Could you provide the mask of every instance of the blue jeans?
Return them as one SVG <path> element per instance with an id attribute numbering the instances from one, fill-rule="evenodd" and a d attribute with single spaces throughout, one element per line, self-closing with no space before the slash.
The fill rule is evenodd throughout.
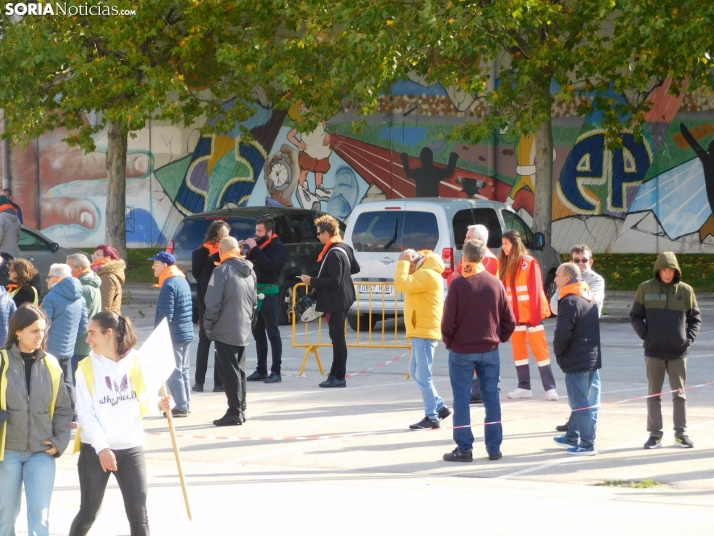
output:
<path id="1" fill-rule="evenodd" d="M 171 394 L 176 404 L 176 409 L 181 410 L 187 410 L 190 402 L 189 358 L 190 341 L 183 343 L 174 343 L 173 345 L 176 368 L 167 381 L 167 385 Z"/>
<path id="2" fill-rule="evenodd" d="M 0 482 L 2 482 L 2 492 L 0 492 L 0 536 L 15 536 L 15 524 L 21 508 L 21 498 L 22 486 L 24 482 L 27 503 L 28 531 L 29 536 L 49 536 L 49 510 L 55 476 L 55 458 L 43 452 L 25 452 L 10 450 L 5 450 L 4 459 L 0 464 Z"/>
<path id="3" fill-rule="evenodd" d="M 498 349 L 486 353 L 462 354 L 449 351 L 449 371 L 454 400 L 453 406 L 454 440 L 461 451 L 472 450 L 474 437 L 471 426 L 470 411 L 470 397 L 474 370 L 477 373 L 485 408 L 484 432 L 487 454 L 499 454 L 503 436 L 501 421 L 501 411 L 498 387 L 500 372 L 500 359 Z"/>
<path id="4" fill-rule="evenodd" d="M 598 409 L 590 407 L 599 404 L 599 374 L 598 369 L 594 370 L 576 373 L 565 373 L 565 380 L 569 403 L 571 410 L 571 417 L 568 424 L 568 431 L 565 437 L 575 444 L 580 438 L 579 446 L 586 448 L 593 447 L 595 440 L 595 433 L 598 413 Z M 597 384 L 597 388 L 593 387 Z"/>
<path id="5" fill-rule="evenodd" d="M 412 340 L 412 359 L 410 367 L 410 372 L 421 391 L 426 416 L 432 420 L 438 420 L 438 413 L 445 405 L 444 401 L 439 396 L 434 386 L 431 368 L 433 363 L 434 354 L 438 341 L 434 340 L 414 337 Z"/>

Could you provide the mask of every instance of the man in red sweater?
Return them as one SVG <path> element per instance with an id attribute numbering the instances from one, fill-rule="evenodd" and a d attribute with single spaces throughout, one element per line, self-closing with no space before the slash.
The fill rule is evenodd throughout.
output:
<path id="1" fill-rule="evenodd" d="M 474 240 L 478 240 L 482 241 L 484 245 L 488 245 L 489 232 L 486 226 L 479 224 L 468 226 L 464 241 Z M 499 265 L 498 259 L 486 246 L 482 263 L 486 271 L 498 278 Z M 483 400 L 479 382 L 478 376 L 474 375 L 472 384 L 470 404 L 482 404 Z M 451 273 L 447 279 L 447 288 L 450 288 L 451 284 L 456 278 L 461 277 L 465 261 L 463 254 L 460 262 L 456 269 Z"/>
<path id="2" fill-rule="evenodd" d="M 486 244 L 478 239 L 465 242 L 463 249 L 463 276 L 454 280 L 447 296 L 442 321 L 443 340 L 449 352 L 449 370 L 454 402 L 453 407 L 454 430 L 453 437 L 458 447 L 443 456 L 444 461 L 471 462 L 474 437 L 471 428 L 469 402 L 474 370 L 478 375 L 485 407 L 484 436 L 489 460 L 499 460 L 502 456 L 500 449 L 502 438 L 501 412 L 498 388 L 500 369 L 499 344 L 508 341 L 516 326 L 516 320 L 508 302 L 506 292 L 500 280 L 486 271 L 482 262 L 485 257 Z"/>

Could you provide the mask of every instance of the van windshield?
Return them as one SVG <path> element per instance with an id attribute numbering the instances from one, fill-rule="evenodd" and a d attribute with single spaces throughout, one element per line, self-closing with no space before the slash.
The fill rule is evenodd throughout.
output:
<path id="1" fill-rule="evenodd" d="M 438 242 L 438 225 L 435 215 L 429 212 L 409 211 L 380 211 L 376 212 L 366 212 L 359 215 L 352 233 L 352 241 L 356 252 L 400 252 L 408 248 L 420 250 L 424 249 L 433 250 Z"/>
<path id="2" fill-rule="evenodd" d="M 174 250 L 192 251 L 200 247 L 203 243 L 208 230 L 211 225 L 217 218 L 192 218 L 183 220 L 173 237 L 174 245 Z M 232 218 L 225 218 L 231 229 L 230 235 L 239 240 L 242 240 L 254 236 L 255 232 L 255 224 L 256 220 L 253 218 Z"/>

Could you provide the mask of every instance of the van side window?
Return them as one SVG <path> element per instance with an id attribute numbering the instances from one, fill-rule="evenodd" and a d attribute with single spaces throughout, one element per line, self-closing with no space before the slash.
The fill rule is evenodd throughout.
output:
<path id="1" fill-rule="evenodd" d="M 292 238 L 288 227 L 288 223 L 285 217 L 280 216 L 274 218 L 275 229 L 274 233 L 278 235 L 283 243 L 288 243 L 292 242 Z"/>
<path id="2" fill-rule="evenodd" d="M 434 250 L 438 244 L 439 238 L 439 228 L 435 214 L 428 212 L 406 211 L 404 221 L 404 229 L 401 244 L 401 250 L 407 249 L 426 250 Z"/>
<path id="3" fill-rule="evenodd" d="M 317 235 L 317 229 L 311 214 L 291 214 L 289 218 L 292 230 L 294 243 L 304 243 L 319 242 Z"/>
<path id="4" fill-rule="evenodd" d="M 518 231 L 524 244 L 528 248 L 533 248 L 534 234 L 524 221 L 516 214 L 507 210 L 502 210 L 502 216 L 503 216 L 506 229 Z"/>
<path id="5" fill-rule="evenodd" d="M 355 251 L 360 252 L 401 252 L 401 237 L 404 220 L 404 212 L 378 211 L 380 212 L 365 212 L 359 215 L 354 227 L 352 239 Z"/>
<path id="6" fill-rule="evenodd" d="M 501 231 L 500 224 L 495 210 L 490 208 L 477 208 L 475 209 L 466 209 L 459 211 L 454 215 L 452 223 L 453 227 L 455 246 L 458 250 L 462 249 L 468 226 L 479 224 L 483 225 L 489 230 L 489 237 L 487 247 L 492 248 L 501 248 Z"/>

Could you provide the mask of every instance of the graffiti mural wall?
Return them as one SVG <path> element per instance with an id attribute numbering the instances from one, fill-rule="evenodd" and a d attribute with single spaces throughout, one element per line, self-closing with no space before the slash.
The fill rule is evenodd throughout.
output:
<path id="1" fill-rule="evenodd" d="M 491 199 L 510 204 L 527 222 L 532 220 L 536 179 L 534 137 L 516 137 L 506 130 L 494 133 L 493 140 L 470 146 L 447 139 L 454 126 L 479 116 L 483 103 L 436 85 L 426 86 L 414 81 L 403 81 L 380 100 L 380 109 L 357 132 L 350 127 L 359 118 L 347 102 L 341 113 L 323 120 L 313 132 L 299 133 L 299 124 L 310 103 L 298 103 L 287 111 L 270 110 L 256 103 L 253 118 L 226 134 L 202 136 L 195 130 L 154 122 L 130 140 L 127 168 L 127 237 L 130 247 L 164 246 L 184 216 L 218 208 L 262 205 L 315 208 L 345 220 L 357 204 L 376 200 L 439 196 Z M 553 110 L 554 150 L 553 245 L 562 252 L 579 242 L 589 243 L 596 252 L 651 252 L 669 250 L 680 252 L 714 252 L 714 96 L 701 93 L 672 97 L 666 84 L 652 90 L 644 140 L 623 131 L 621 147 L 607 148 L 597 112 L 585 118 L 574 115 L 578 102 L 556 103 Z M 22 207 L 26 225 L 37 228 L 61 244 L 90 247 L 104 241 L 106 174 L 104 159 L 106 132 L 96 136 L 97 152 L 87 155 L 60 142 L 67 132 L 60 130 L 43 136 L 25 148 L 14 147 L 11 154 L 13 200 Z M 241 126 L 251 131 L 252 141 L 241 139 Z"/>

